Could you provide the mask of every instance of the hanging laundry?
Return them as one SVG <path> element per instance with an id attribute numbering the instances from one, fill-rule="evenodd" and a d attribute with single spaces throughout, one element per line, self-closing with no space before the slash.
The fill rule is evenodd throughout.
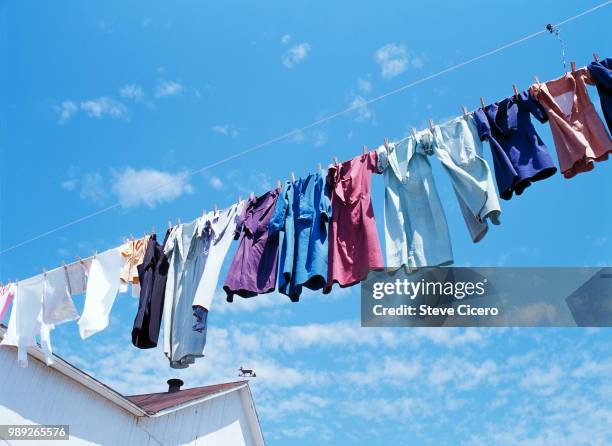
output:
<path id="1" fill-rule="evenodd" d="M 13 301 L 15 285 L 14 283 L 10 283 L 6 285 L 0 286 L 0 322 L 2 322 L 8 308 Z"/>
<path id="2" fill-rule="evenodd" d="M 200 217 L 191 223 L 179 224 L 173 228 L 164 245 L 164 252 L 169 260 L 169 266 L 163 312 L 164 330 L 164 351 L 172 368 L 185 368 L 194 363 L 196 358 L 204 356 L 203 352 L 206 333 L 201 334 L 191 330 L 191 323 L 193 315 L 192 305 L 196 290 L 200 282 L 206 261 L 203 239 L 201 235 L 204 223 Z"/>
<path id="3" fill-rule="evenodd" d="M 132 342 L 135 347 L 145 349 L 157 347 L 163 310 L 167 276 L 169 268 L 168 259 L 164 253 L 163 248 L 172 229 L 168 229 L 162 246 L 157 242 L 156 235 L 152 234 L 147 243 L 143 262 L 137 266 L 140 288 L 140 297 L 138 310 L 134 320 L 132 332 Z"/>
<path id="4" fill-rule="evenodd" d="M 557 170 L 547 148 L 538 135 L 530 119 L 530 114 L 543 123 L 548 121 L 547 115 L 539 103 L 533 99 L 529 92 L 521 92 L 518 97 L 514 96 L 489 105 L 484 109 L 478 109 L 473 113 L 481 141 L 488 140 L 491 149 L 497 185 L 500 197 L 506 200 L 511 199 L 513 194 L 519 195 L 534 182 L 545 179 L 555 174 Z"/>
<path id="5" fill-rule="evenodd" d="M 120 273 L 125 263 L 125 259 L 121 254 L 121 248 L 119 247 L 95 255 L 92 259 L 88 280 L 84 307 L 82 315 L 78 322 L 80 335 L 82 339 L 89 337 L 103 330 L 108 326 L 110 313 L 120 286 Z"/>
<path id="6" fill-rule="evenodd" d="M 384 218 L 386 253 L 386 267 L 398 269 L 403 266 L 409 269 L 427 266 L 452 265 L 453 257 L 447 221 L 437 190 L 429 160 L 431 153 L 424 150 L 430 147 L 431 138 L 428 129 L 397 143 L 391 143 L 378 149 L 378 165 L 384 175 L 385 185 L 385 211 Z M 427 145 L 420 144 L 424 137 Z"/>
<path id="7" fill-rule="evenodd" d="M 42 319 L 45 324 L 50 325 L 56 325 L 78 319 L 78 312 L 73 302 L 67 270 L 67 267 L 61 267 L 45 273 L 43 275 L 42 306 Z"/>
<path id="8" fill-rule="evenodd" d="M 139 277 L 137 268 L 143 261 L 147 245 L 148 245 L 149 236 L 147 235 L 142 238 L 135 240 L 126 241 L 121 247 L 121 254 L 124 258 L 125 263 L 121 271 L 120 277 L 121 279 L 121 292 L 127 292 L 127 287 L 129 283 L 132 283 L 132 297 L 139 297 L 140 292 Z"/>
<path id="9" fill-rule="evenodd" d="M 237 221 L 234 237 L 240 241 L 231 264 L 223 287 L 226 293 L 228 303 L 232 302 L 235 294 L 245 298 L 274 291 L 278 266 L 278 251 L 279 239 L 278 232 L 269 236 L 268 225 L 274 211 L 281 189 L 276 188 L 258 197 L 251 198 L 246 204 L 242 214 Z"/>
<path id="10" fill-rule="evenodd" d="M 37 343 L 36 338 L 40 336 L 41 346 L 47 365 L 53 364 L 50 332 L 53 327 L 42 322 L 42 301 L 44 285 L 44 276 L 41 274 L 16 283 L 14 299 L 8 327 L 1 344 L 18 347 L 18 362 L 21 367 L 28 367 L 27 347 L 36 347 Z"/>
<path id="11" fill-rule="evenodd" d="M 612 132 L 612 58 L 607 58 L 600 61 L 594 61 L 588 65 L 588 70 L 590 75 L 596 86 L 600 99 L 601 106 L 609 131 Z"/>
<path id="12" fill-rule="evenodd" d="M 432 150 L 440 161 L 449 175 L 465 221 L 474 243 L 480 241 L 488 231 L 488 220 L 497 225 L 500 224 L 499 218 L 501 211 L 492 176 L 489 166 L 483 156 L 482 146 L 473 116 L 469 115 L 458 117 L 444 124 L 434 126 L 433 138 L 430 144 L 425 137 L 421 140 L 425 151 Z"/>
<path id="13" fill-rule="evenodd" d="M 383 268 L 384 266 L 371 199 L 371 173 L 381 173 L 377 165 L 377 153 L 373 151 L 329 168 L 326 182 L 331 191 L 332 218 L 329 229 L 328 262 L 328 280 L 323 292 L 330 293 L 335 282 L 342 287 L 347 287 L 355 284 L 364 279 L 370 270 Z"/>
<path id="14" fill-rule="evenodd" d="M 222 211 L 214 211 L 207 214 L 202 218 L 204 225 L 200 235 L 203 239 L 204 254 L 206 258 L 204 269 L 192 303 L 196 323 L 190 328 L 201 333 L 206 330 L 208 313 L 212 305 L 213 298 L 216 291 L 220 273 L 224 260 L 231 245 L 234 240 L 234 232 L 238 218 L 242 214 L 246 201 L 241 201 Z M 186 325 L 184 330 L 189 330 Z"/>
<path id="15" fill-rule="evenodd" d="M 573 72 L 569 72 L 557 79 L 541 84 L 535 84 L 530 87 L 530 91 L 543 107 L 549 119 L 550 126 L 556 148 L 561 171 L 565 178 L 569 179 L 580 173 L 589 171 L 594 168 L 594 161 L 605 161 L 612 150 L 612 142 L 588 95 L 587 86 L 594 84 L 587 68 L 584 67 Z"/>
<path id="16" fill-rule="evenodd" d="M 92 258 L 87 258 L 74 263 L 69 264 L 64 267 L 65 272 L 67 276 L 67 281 L 71 297 L 72 296 L 78 295 L 86 293 L 87 288 L 88 276 L 92 261 Z"/>
<path id="17" fill-rule="evenodd" d="M 274 214 L 269 223 L 269 233 L 272 235 L 283 230 L 284 234 L 280 252 L 279 292 L 288 296 L 292 301 L 297 302 L 304 287 L 314 290 L 322 289 L 327 282 L 328 256 L 328 243 L 327 224 L 331 216 L 331 204 L 329 196 L 329 191 L 325 186 L 325 181 L 322 174 L 317 172 L 309 175 L 305 178 L 299 178 L 295 183 L 287 182 L 276 204 Z"/>

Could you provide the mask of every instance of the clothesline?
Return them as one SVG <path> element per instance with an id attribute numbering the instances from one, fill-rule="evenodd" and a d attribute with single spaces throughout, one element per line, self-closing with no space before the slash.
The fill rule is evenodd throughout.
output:
<path id="1" fill-rule="evenodd" d="M 337 118 L 352 112 L 364 106 L 375 103 L 413 87 L 500 52 L 538 36 L 549 31 L 545 29 L 532 33 L 494 49 L 446 68 L 440 71 L 404 85 L 358 104 L 353 105 L 343 110 L 333 113 L 304 126 L 290 131 L 253 146 L 210 164 L 188 172 L 182 179 L 188 178 L 273 144 L 287 139 Z M 104 208 L 55 227 L 30 238 L 0 250 L 0 255 L 4 254 L 60 231 L 91 219 L 122 206 L 120 201 Z M 558 22 L 554 27 L 558 27 L 582 17 L 611 4 L 612 0 L 608 0 Z M 149 195 L 175 183 L 175 178 L 151 189 L 145 193 Z"/>

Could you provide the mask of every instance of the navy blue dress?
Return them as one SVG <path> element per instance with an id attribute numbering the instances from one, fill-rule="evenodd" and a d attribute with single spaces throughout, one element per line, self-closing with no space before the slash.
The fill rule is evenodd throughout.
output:
<path id="1" fill-rule="evenodd" d="M 612 58 L 607 58 L 598 62 L 592 62 L 588 67 L 589 73 L 594 81 L 600 98 L 602 110 L 609 130 L 612 134 Z"/>
<path id="2" fill-rule="evenodd" d="M 518 97 L 513 96 L 474 112 L 475 120 L 481 140 L 488 140 L 491 148 L 498 190 L 501 198 L 507 200 L 511 199 L 513 194 L 519 195 L 534 182 L 550 177 L 557 171 L 549 151 L 538 135 L 531 121 L 530 114 L 543 123 L 548 119 L 545 112 L 538 102 L 532 98 L 528 92 L 521 92 Z"/>

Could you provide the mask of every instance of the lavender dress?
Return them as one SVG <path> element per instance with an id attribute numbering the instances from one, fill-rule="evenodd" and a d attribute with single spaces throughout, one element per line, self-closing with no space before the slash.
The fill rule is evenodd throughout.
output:
<path id="1" fill-rule="evenodd" d="M 268 224 L 273 215 L 276 203 L 280 193 L 280 189 L 274 189 L 261 196 L 248 201 L 242 214 L 237 221 L 235 234 L 235 238 L 239 240 L 239 244 L 231 264 L 223 287 L 226 293 L 228 302 L 232 302 L 234 294 L 244 297 L 251 297 L 261 294 L 272 292 L 275 288 L 278 264 L 278 254 L 279 236 L 278 232 L 270 235 L 268 231 Z"/>

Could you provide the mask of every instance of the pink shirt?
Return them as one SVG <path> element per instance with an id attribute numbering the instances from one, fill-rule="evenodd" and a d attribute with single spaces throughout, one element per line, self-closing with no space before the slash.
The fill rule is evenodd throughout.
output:
<path id="1" fill-rule="evenodd" d="M 14 285 L 15 284 L 11 283 L 0 287 L 0 322 L 2 321 L 8 308 L 12 301 L 14 296 Z"/>
<path id="2" fill-rule="evenodd" d="M 350 286 L 360 281 L 366 277 L 370 269 L 376 269 L 384 266 L 371 199 L 371 172 L 380 173 L 377 166 L 377 153 L 373 151 L 366 154 L 356 157 L 351 160 L 330 168 L 327 177 L 327 183 L 331 190 L 332 220 L 329 227 L 328 260 L 328 280 L 323 292 L 326 294 L 330 292 L 334 283 L 338 283 L 342 287 Z"/>
<path id="3" fill-rule="evenodd" d="M 548 116 L 561 170 L 565 178 L 570 178 L 579 173 L 593 170 L 593 161 L 603 161 L 608 159 L 608 153 L 612 152 L 612 142 L 589 97 L 586 85 L 595 85 L 586 67 L 580 69 L 544 84 L 535 84 L 530 87 L 531 92 L 538 100 L 546 112 Z"/>

